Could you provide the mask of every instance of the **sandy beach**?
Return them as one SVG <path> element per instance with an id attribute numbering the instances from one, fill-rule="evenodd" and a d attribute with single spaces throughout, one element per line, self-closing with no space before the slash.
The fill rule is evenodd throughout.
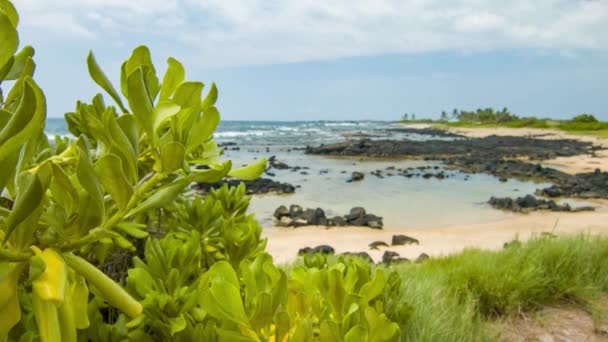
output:
<path id="1" fill-rule="evenodd" d="M 587 233 L 594 234 L 608 234 L 608 200 L 596 200 L 596 211 L 572 213 L 540 212 L 525 214 L 512 213 L 505 219 L 498 221 L 469 224 L 455 224 L 419 229 L 409 229 L 406 221 L 401 225 L 387 226 L 382 230 L 357 227 L 332 228 L 318 227 L 284 228 L 273 227 L 263 231 L 263 236 L 268 239 L 268 252 L 280 263 L 286 263 L 294 260 L 300 248 L 325 244 L 334 247 L 337 253 L 350 252 L 367 252 L 376 261 L 380 261 L 385 250 L 397 251 L 402 257 L 414 259 L 423 252 L 431 256 L 447 255 L 471 247 L 490 249 L 501 249 L 504 243 L 517 238 L 524 240 L 544 232 L 559 234 Z M 608 147 L 608 140 L 591 137 L 567 134 L 561 131 L 538 129 L 476 128 L 451 128 L 450 132 L 472 137 L 483 137 L 491 135 L 523 136 L 544 139 L 573 139 L 591 142 L 595 145 Z M 545 160 L 541 164 L 569 173 L 591 172 L 598 168 L 604 171 L 608 170 L 608 150 L 602 150 L 593 155 L 582 155 Z M 393 246 L 371 251 L 368 246 L 372 241 L 383 241 L 389 244 L 394 234 L 404 234 L 420 240 L 420 245 Z M 423 124 L 415 127 L 424 128 Z"/>

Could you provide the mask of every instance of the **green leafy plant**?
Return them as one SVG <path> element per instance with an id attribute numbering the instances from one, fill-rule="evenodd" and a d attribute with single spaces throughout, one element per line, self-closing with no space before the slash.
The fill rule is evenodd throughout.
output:
<path id="1" fill-rule="evenodd" d="M 400 335 L 399 326 L 383 313 L 389 297 L 394 296 L 391 291 L 400 291 L 399 278 L 395 273 L 388 276 L 384 270 L 378 268 L 374 273 L 370 265 L 355 258 L 338 260 L 335 264 L 321 268 L 295 267 L 289 275 L 274 265 L 271 256 L 260 252 L 256 257 L 243 260 L 237 269 L 226 261 L 217 261 L 205 273 L 198 273 L 202 265 L 200 237 L 196 230 L 188 237 L 171 232 L 161 240 L 148 240 L 146 247 L 146 262 L 136 259 L 135 267 L 128 272 L 127 287 L 141 299 L 144 306 L 144 318 L 130 334 L 131 339 L 172 341 L 185 340 L 276 341 L 397 341 Z"/>
<path id="2" fill-rule="evenodd" d="M 91 55 L 87 59 L 90 75 L 115 101 L 119 109 L 106 105 L 100 93 L 94 97 L 91 104 L 78 103 L 76 112 L 65 115 L 69 128 L 76 137 L 74 141 L 57 140 L 54 146 L 49 144 L 43 131 L 46 109 L 44 94 L 33 80 L 33 49 L 27 46 L 15 54 L 18 44 L 17 25 L 18 17 L 11 3 L 5 0 L 0 3 L 0 29 L 3 43 L 0 49 L 0 67 L 2 79 L 15 81 L 6 98 L 0 98 L 0 163 L 14 167 L 3 167 L 0 173 L 0 190 L 4 204 L 0 212 L 0 308 L 2 317 L 0 339 L 5 339 L 10 330 L 20 321 L 19 291 L 24 291 L 31 301 L 39 337 L 44 341 L 75 341 L 77 329 L 84 329 L 88 322 L 78 322 L 74 317 L 85 317 L 80 301 L 89 296 L 88 284 L 95 288 L 95 295 L 134 319 L 142 313 L 142 305 L 89 261 L 104 259 L 112 248 L 135 250 L 131 240 L 147 236 L 140 219 L 147 211 L 167 204 L 180 195 L 191 182 L 214 182 L 231 173 L 245 179 L 257 177 L 266 164 L 264 160 L 245 168 L 231 170 L 231 161 L 219 162 L 220 151 L 210 139 L 219 119 L 219 113 L 213 105 L 218 95 L 214 86 L 205 98 L 201 99 L 202 83 L 183 81 L 183 67 L 172 58 L 162 84 L 158 81 L 147 47 L 138 47 L 124 64 L 121 73 L 121 89 L 128 105 L 128 110 Z M 202 162 L 210 166 L 205 170 L 192 170 L 189 164 Z"/>

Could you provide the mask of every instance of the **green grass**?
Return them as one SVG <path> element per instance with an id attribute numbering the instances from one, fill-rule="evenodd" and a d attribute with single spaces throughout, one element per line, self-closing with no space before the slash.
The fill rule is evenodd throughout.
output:
<path id="1" fill-rule="evenodd" d="M 575 123 L 568 121 L 543 120 L 536 119 L 532 120 L 522 120 L 496 124 L 463 122 L 435 122 L 434 127 L 444 129 L 449 127 L 468 128 L 518 128 L 557 129 L 572 134 L 598 137 L 603 138 L 608 138 L 608 123 L 603 122 L 591 123 Z"/>
<path id="2" fill-rule="evenodd" d="M 608 238 L 579 235 L 559 238 L 538 237 L 525 244 L 512 246 L 500 251 L 486 251 L 470 249 L 449 257 L 433 259 L 421 264 L 408 264 L 395 267 L 402 277 L 403 291 L 402 304 L 413 307 L 413 313 L 407 322 L 401 322 L 405 339 L 409 341 L 481 341 L 494 339 L 486 322 L 538 309 L 545 305 L 561 303 L 575 303 L 595 312 L 593 302 L 603 293 L 608 291 Z"/>

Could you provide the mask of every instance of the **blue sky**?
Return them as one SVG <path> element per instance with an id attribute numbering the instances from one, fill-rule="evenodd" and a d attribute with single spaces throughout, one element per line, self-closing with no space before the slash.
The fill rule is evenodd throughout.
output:
<path id="1" fill-rule="evenodd" d="M 19 0 L 14 3 L 21 13 L 20 32 L 22 44 L 31 44 L 36 48 L 37 78 L 46 91 L 49 117 L 58 117 L 73 109 L 76 100 L 88 100 L 99 90 L 87 75 L 85 60 L 88 49 L 93 50 L 101 66 L 117 86 L 120 64 L 135 46 L 145 44 L 150 47 L 158 70 L 163 73 L 166 58 L 172 56 L 184 62 L 188 79 L 217 83 L 220 91 L 219 109 L 224 119 L 289 120 L 398 119 L 405 111 L 421 117 L 438 116 L 441 110 L 508 107 L 517 114 L 562 118 L 586 111 L 608 121 L 608 33 L 608 0 L 519 0 L 503 1 L 461 0 L 336 0 L 332 1 L 272 0 Z"/>

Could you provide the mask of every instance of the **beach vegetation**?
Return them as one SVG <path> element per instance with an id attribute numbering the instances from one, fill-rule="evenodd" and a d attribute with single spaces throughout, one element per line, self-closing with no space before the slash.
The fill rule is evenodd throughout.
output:
<path id="1" fill-rule="evenodd" d="M 496 340 L 501 331 L 496 331 L 491 323 L 512 318 L 522 313 L 536 311 L 548 305 L 568 304 L 582 307 L 594 317 L 605 317 L 606 309 L 597 306 L 598 300 L 608 292 L 608 264 L 605 260 L 608 255 L 608 239 L 604 237 L 595 237 L 583 234 L 574 236 L 558 237 L 548 234 L 535 237 L 525 244 L 516 240 L 499 251 L 468 249 L 460 253 L 442 258 L 434 258 L 420 264 L 405 264 L 393 267 L 401 275 L 402 285 L 399 302 L 409 307 L 411 311 L 406 322 L 401 322 L 404 339 L 412 341 L 469 341 Z"/>
<path id="2" fill-rule="evenodd" d="M 428 119 L 422 119 L 414 120 L 410 117 L 404 116 L 401 122 L 406 123 L 421 123 L 434 124 L 440 127 L 491 128 L 495 127 L 518 128 L 555 129 L 562 130 L 573 134 L 590 135 L 601 137 L 608 137 L 608 122 L 603 122 L 599 120 L 592 114 L 579 114 L 568 120 L 562 120 L 532 117 L 521 117 L 512 113 L 506 108 L 499 110 L 491 108 L 480 108 L 474 111 L 469 111 L 454 109 L 449 117 L 446 111 L 442 111 L 438 120 Z"/>

